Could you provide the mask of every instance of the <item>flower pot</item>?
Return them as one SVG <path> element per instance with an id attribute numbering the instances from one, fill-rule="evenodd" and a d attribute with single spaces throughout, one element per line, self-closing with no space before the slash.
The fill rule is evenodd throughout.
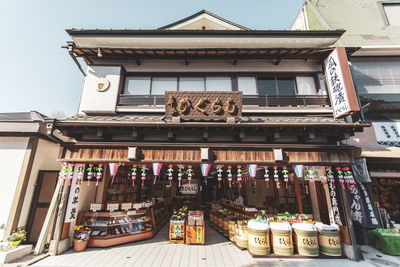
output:
<path id="1" fill-rule="evenodd" d="M 12 247 L 17 247 L 21 242 L 21 240 L 17 241 L 10 241 L 9 240 L 8 245 Z"/>
<path id="2" fill-rule="evenodd" d="M 80 252 L 85 250 L 87 246 L 88 241 L 79 240 L 75 240 L 73 241 L 74 251 L 76 252 Z"/>

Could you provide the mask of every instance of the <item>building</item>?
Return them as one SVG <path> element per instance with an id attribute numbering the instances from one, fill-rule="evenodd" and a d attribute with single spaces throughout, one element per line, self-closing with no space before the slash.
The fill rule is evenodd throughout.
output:
<path id="1" fill-rule="evenodd" d="M 372 123 L 373 127 L 365 129 L 364 133 L 358 133 L 345 143 L 363 148 L 361 156 L 365 158 L 372 181 L 370 187 L 375 202 L 382 208 L 383 219 L 381 221 L 381 226 L 386 228 L 390 225 L 385 218 L 386 211 L 395 223 L 400 223 L 399 203 L 400 183 L 400 150 L 399 145 L 400 137 L 399 133 L 400 129 L 399 119 L 400 103 L 400 1 L 377 1 L 373 0 L 363 1 L 343 1 L 309 0 L 305 2 L 292 28 L 303 30 L 318 30 L 345 29 L 346 33 L 338 40 L 337 45 L 360 47 L 360 49 L 348 58 L 351 62 L 354 81 L 360 99 L 364 120 Z"/>
<path id="2" fill-rule="evenodd" d="M 58 144 L 59 140 L 55 138 L 50 138 L 47 133 L 45 120 L 50 120 L 50 118 L 33 110 L 32 112 L 7 113 L 0 113 L 0 164 L 2 172 L 1 178 L 0 199 L 2 204 L 0 209 L 1 239 L 6 240 L 11 233 L 17 229 L 23 228 L 27 230 L 28 234 L 27 239 L 30 242 L 35 242 L 40 233 L 46 212 L 57 181 L 59 165 L 56 160 L 59 148 Z"/>
<path id="3" fill-rule="evenodd" d="M 359 258 L 343 186 L 329 189 L 326 180 L 325 165 L 339 169 L 354 164 L 358 148 L 339 143 L 370 125 L 359 122 L 358 104 L 346 59 L 358 48 L 332 47 L 345 32 L 340 30 L 302 31 L 268 31 L 250 30 L 204 10 L 182 20 L 154 30 L 103 30 L 67 29 L 72 39 L 65 47 L 84 74 L 84 85 L 77 115 L 70 118 L 49 123 L 50 134 L 59 133 L 75 141 L 62 143 L 58 160 L 65 163 L 60 181 L 64 186 L 63 192 L 68 195 L 59 211 L 66 219 L 57 223 L 53 246 L 59 253 L 58 242 L 65 248 L 70 247 L 70 238 L 75 224 L 95 220 L 99 215 L 98 210 L 118 210 L 123 202 L 138 204 L 155 197 L 161 197 L 172 207 L 181 202 L 197 207 L 221 197 L 232 198 L 234 191 L 244 195 L 244 205 L 267 209 L 272 214 L 284 211 L 312 214 L 315 219 L 342 226 L 345 254 L 350 258 Z M 323 63 L 326 59 L 334 63 L 328 71 L 342 70 L 344 87 L 330 94 L 325 86 Z M 89 245 L 104 246 L 133 241 L 133 237 L 116 237 L 127 229 L 114 229 L 113 239 L 99 238 L 105 231 L 99 230 Z M 160 214 L 150 219 L 156 221 L 143 238 L 150 238 L 162 223 Z M 243 180 L 238 174 L 247 167 L 255 167 L 253 174 L 243 171 Z M 88 66 L 85 72 L 77 59 L 82 58 Z M 178 186 L 179 173 L 185 173 L 182 183 L 183 187 Z M 217 179 L 217 171 L 223 172 L 222 186 Z M 264 173 L 271 172 L 271 182 L 264 179 Z M 337 190 L 337 198 L 331 199 L 331 190 Z M 228 186 L 229 170 L 235 173 Z M 112 221 L 105 212 L 102 221 Z M 186 191 L 194 192 L 194 197 L 186 195 Z M 291 173 L 283 178 L 284 169 Z M 160 211 L 156 206 L 153 212 L 157 215 Z M 276 171 L 276 179 L 274 183 L 272 175 Z M 92 175 L 98 171 L 97 179 Z"/>

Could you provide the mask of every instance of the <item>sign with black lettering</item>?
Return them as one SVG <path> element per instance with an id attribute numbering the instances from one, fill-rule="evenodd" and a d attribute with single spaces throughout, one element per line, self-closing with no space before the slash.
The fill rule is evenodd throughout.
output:
<path id="1" fill-rule="evenodd" d="M 188 182 L 187 184 L 183 184 L 180 190 L 181 194 L 187 194 L 185 195 L 193 194 L 197 194 L 199 190 L 199 187 L 197 183 L 191 183 L 189 187 L 189 185 Z"/>

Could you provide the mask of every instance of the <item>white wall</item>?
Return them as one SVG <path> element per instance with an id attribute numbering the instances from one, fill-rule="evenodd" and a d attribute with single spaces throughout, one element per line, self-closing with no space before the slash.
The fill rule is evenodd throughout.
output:
<path id="1" fill-rule="evenodd" d="M 61 163 L 56 161 L 58 155 L 59 147 L 58 145 L 48 141 L 41 139 L 39 140 L 31 171 L 28 184 L 23 206 L 21 211 L 20 218 L 18 223 L 18 227 L 26 226 L 27 219 L 34 191 L 35 184 L 38 178 L 39 170 L 59 170 Z"/>
<path id="2" fill-rule="evenodd" d="M 120 82 L 121 67 L 109 66 L 88 66 L 87 72 L 87 76 L 85 77 L 84 84 L 79 107 L 78 114 L 86 113 L 88 114 L 92 113 L 96 113 L 111 114 L 115 113 L 115 108 L 118 97 Z M 101 78 L 106 78 L 110 82 L 110 86 L 106 91 L 102 92 L 97 91 L 97 81 Z"/>
<path id="3" fill-rule="evenodd" d="M 27 147 L 29 141 L 29 137 L 0 137 L 0 168 L 1 172 L 0 177 L 0 226 L 2 225 L 6 226 L 10 210 L 15 192 L 24 158 Z M 4 230 L 0 230 L 0 241 L 3 238 Z"/>

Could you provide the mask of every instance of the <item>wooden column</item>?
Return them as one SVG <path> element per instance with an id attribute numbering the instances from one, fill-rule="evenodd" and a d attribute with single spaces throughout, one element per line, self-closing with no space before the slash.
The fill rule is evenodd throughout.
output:
<path id="1" fill-rule="evenodd" d="M 296 199 L 298 207 L 298 211 L 299 213 L 303 213 L 302 199 L 300 187 L 299 182 L 299 180 L 295 172 L 294 171 L 293 176 L 294 184 L 296 196 Z"/>
<path id="2" fill-rule="evenodd" d="M 329 187 L 328 183 L 324 183 L 323 186 L 325 194 L 328 210 L 329 217 L 330 221 L 331 226 L 332 225 L 336 224 L 334 219 L 334 215 L 332 209 L 332 205 L 329 191 Z"/>
<path id="3" fill-rule="evenodd" d="M 310 193 L 312 208 L 313 212 L 314 220 L 318 221 L 322 220 L 320 218 L 320 215 L 318 203 L 318 199 L 316 189 L 315 182 L 309 182 Z"/>

